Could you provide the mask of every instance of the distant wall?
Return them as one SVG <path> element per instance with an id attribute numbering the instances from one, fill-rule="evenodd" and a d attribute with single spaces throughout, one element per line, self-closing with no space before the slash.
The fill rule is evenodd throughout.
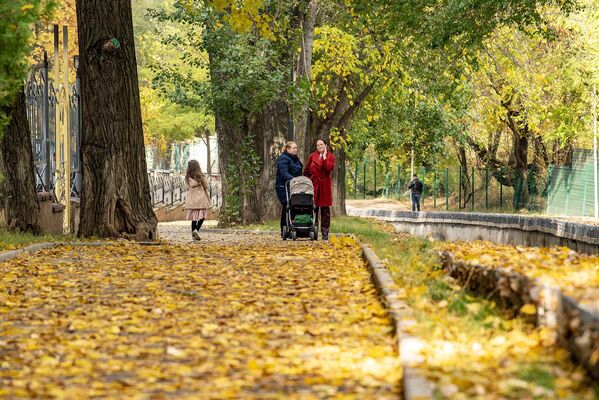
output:
<path id="1" fill-rule="evenodd" d="M 486 240 L 502 244 L 521 245 L 537 247 L 565 246 L 582 253 L 599 254 L 599 226 L 569 222 L 547 218 L 500 214 L 445 212 L 425 212 L 417 213 L 413 212 L 363 209 L 356 209 L 348 208 L 348 215 L 367 217 L 374 217 L 392 223 L 397 230 L 421 237 L 434 237 L 435 239 L 452 241 L 459 240 L 471 241 L 476 240 Z"/>

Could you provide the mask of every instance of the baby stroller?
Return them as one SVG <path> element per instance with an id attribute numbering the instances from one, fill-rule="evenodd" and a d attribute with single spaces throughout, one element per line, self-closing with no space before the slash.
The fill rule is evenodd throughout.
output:
<path id="1" fill-rule="evenodd" d="M 314 190 L 312 182 L 309 178 L 301 176 L 292 179 L 285 184 L 287 201 L 286 216 L 286 226 L 283 227 L 283 240 L 290 238 L 295 241 L 299 237 L 308 237 L 312 240 L 317 240 L 317 227 L 315 226 L 316 216 L 313 200 L 314 196 Z"/>

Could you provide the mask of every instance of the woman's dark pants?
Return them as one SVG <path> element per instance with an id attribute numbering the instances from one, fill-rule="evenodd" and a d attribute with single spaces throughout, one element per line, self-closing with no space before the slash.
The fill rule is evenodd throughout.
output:
<path id="1" fill-rule="evenodd" d="M 316 226 L 318 226 L 319 216 L 319 210 L 320 212 L 321 232 L 323 236 L 324 237 L 328 237 L 329 232 L 330 228 L 330 207 L 318 207 L 316 210 Z"/>
<path id="2" fill-rule="evenodd" d="M 280 225 L 281 235 L 283 231 L 283 227 L 286 226 L 286 212 L 287 202 L 283 202 L 282 205 L 282 209 L 280 221 Z"/>

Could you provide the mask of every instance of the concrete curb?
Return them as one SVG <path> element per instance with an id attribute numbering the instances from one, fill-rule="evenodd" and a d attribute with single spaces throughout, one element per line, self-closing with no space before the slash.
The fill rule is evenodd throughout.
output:
<path id="1" fill-rule="evenodd" d="M 433 399 L 434 385 L 424 377 L 418 366 L 423 360 L 419 353 L 420 349 L 424 347 L 424 343 L 418 338 L 406 333 L 406 328 L 416 323 L 411 308 L 400 297 L 401 290 L 394 282 L 388 270 L 373 250 L 369 246 L 362 244 L 362 252 L 372 274 L 374 282 L 386 305 L 393 322 L 397 340 L 400 362 L 403 371 L 402 376 L 403 396 L 404 400 L 422 400 Z"/>
<path id="2" fill-rule="evenodd" d="M 443 240 L 454 240 L 453 236 L 467 240 L 483 239 L 506 244 L 518 244 L 532 246 L 548 246 L 557 245 L 566 246 L 580 252 L 593 253 L 599 253 L 599 226 L 570 222 L 547 218 L 505 214 L 493 214 L 462 212 L 419 212 L 348 208 L 348 215 L 363 217 L 372 217 L 393 223 L 398 230 L 421 236 L 437 236 Z M 500 231 L 504 234 L 499 236 L 496 231 Z M 475 235 L 472 237 L 464 237 L 464 235 Z"/>
<path id="3" fill-rule="evenodd" d="M 24 247 L 19 249 L 7 251 L 0 254 L 0 262 L 8 261 L 13 259 L 25 253 L 33 253 L 44 249 L 56 247 L 60 244 L 56 243 L 42 242 L 44 243 L 35 243 Z"/>

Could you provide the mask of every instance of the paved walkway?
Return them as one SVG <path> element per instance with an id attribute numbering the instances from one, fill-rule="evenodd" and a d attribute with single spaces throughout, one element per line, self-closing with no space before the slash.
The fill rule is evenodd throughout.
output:
<path id="1" fill-rule="evenodd" d="M 186 225 L 171 224 L 170 228 L 161 227 L 163 237 L 176 243 L 157 246 L 142 246 L 126 243 L 105 247 L 51 249 L 0 264 L 0 398 L 60 398 L 79 399 L 92 397 L 147 398 L 302 398 L 341 398 L 390 399 L 399 397 L 400 374 L 389 322 L 361 258 L 359 247 L 348 239 L 329 242 L 281 242 L 275 235 L 253 234 L 224 235 L 203 233 L 201 242 L 190 242 Z"/>

